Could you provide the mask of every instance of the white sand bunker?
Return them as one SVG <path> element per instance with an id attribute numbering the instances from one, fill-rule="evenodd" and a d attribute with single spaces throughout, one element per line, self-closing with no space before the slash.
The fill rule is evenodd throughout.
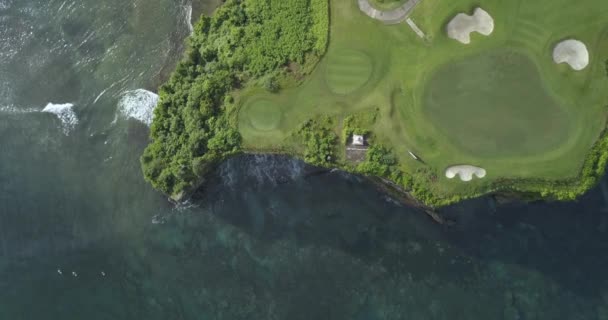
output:
<path id="1" fill-rule="evenodd" d="M 589 63 L 589 53 L 585 44 L 577 40 L 570 39 L 558 43 L 553 52 L 553 56 L 554 62 L 558 64 L 563 63 L 567 63 L 573 70 L 579 71 L 587 67 Z"/>
<path id="2" fill-rule="evenodd" d="M 446 169 L 445 174 L 447 178 L 451 179 L 458 175 L 462 181 L 471 181 L 475 175 L 478 178 L 482 178 L 486 176 L 486 170 L 482 168 L 474 166 L 468 165 L 458 165 L 456 166 L 452 166 Z"/>
<path id="3" fill-rule="evenodd" d="M 471 42 L 470 35 L 471 32 L 477 32 L 486 36 L 488 36 L 494 31 L 494 20 L 486 11 L 480 8 L 476 8 L 472 16 L 462 13 L 457 14 L 447 25 L 447 33 L 449 37 L 458 41 L 464 44 L 468 44 Z"/>

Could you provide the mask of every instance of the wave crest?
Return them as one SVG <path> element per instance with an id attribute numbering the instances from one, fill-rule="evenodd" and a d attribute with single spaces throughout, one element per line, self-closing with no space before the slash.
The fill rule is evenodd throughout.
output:
<path id="1" fill-rule="evenodd" d="M 149 126 L 151 125 L 154 115 L 154 110 L 159 100 L 159 96 L 152 92 L 142 89 L 135 89 L 137 90 L 125 91 L 123 94 L 118 103 L 118 114 L 124 118 L 131 118 L 139 121 Z"/>
<path id="2" fill-rule="evenodd" d="M 41 112 L 55 114 L 61 122 L 63 131 L 65 135 L 68 135 L 71 130 L 73 130 L 79 121 L 73 109 L 74 105 L 70 103 L 60 104 L 48 103 L 45 107 Z"/>

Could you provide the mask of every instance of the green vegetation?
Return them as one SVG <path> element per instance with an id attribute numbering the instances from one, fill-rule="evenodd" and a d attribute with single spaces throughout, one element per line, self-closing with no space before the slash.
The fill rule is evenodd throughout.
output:
<path id="1" fill-rule="evenodd" d="M 478 3 L 471 0 L 442 1 L 424 0 L 414 11 L 412 18 L 429 38 L 425 42 L 404 24 L 387 26 L 371 19 L 359 11 L 356 0 L 331 0 L 330 41 L 325 57 L 305 81 L 295 86 L 285 86 L 274 95 L 254 87 L 239 91 L 237 103 L 240 107 L 238 128 L 243 138 L 243 147 L 252 150 L 277 150 L 303 157 L 304 151 L 291 136 L 292 129 L 312 118 L 327 116 L 337 119 L 331 131 L 340 133 L 340 144 L 344 145 L 353 133 L 367 133 L 371 147 L 363 164 L 346 163 L 343 150 L 337 150 L 334 166 L 355 172 L 384 177 L 399 185 L 427 204 L 438 206 L 500 190 L 531 193 L 557 199 L 570 199 L 588 189 L 599 172 L 600 156 L 588 155 L 605 126 L 608 81 L 604 65 L 608 52 L 608 17 L 601 13 L 608 11 L 608 3 L 597 0 L 583 0 L 574 9 L 564 0 L 538 2 L 487 0 L 480 5 L 494 17 L 495 31 L 488 37 L 473 33 L 471 45 L 464 45 L 447 37 L 444 27 L 459 12 L 470 13 Z M 591 50 L 591 64 L 583 71 L 575 72 L 566 65 L 556 65 L 551 58 L 551 50 L 560 40 L 571 37 L 585 42 Z M 251 106 L 263 99 L 271 101 L 281 110 L 281 121 L 273 131 L 257 130 L 252 123 Z M 483 167 L 488 173 L 486 178 L 465 182 L 445 178 L 445 168 L 458 164 L 469 164 Z M 357 119 L 368 110 L 377 110 L 372 120 L 362 125 Z M 424 160 L 413 160 L 410 151 Z"/>
<path id="2" fill-rule="evenodd" d="M 404 4 L 408 0 L 369 0 L 372 5 L 372 6 L 380 10 L 391 10 L 396 8 Z"/>
<path id="3" fill-rule="evenodd" d="M 246 86 L 257 79 L 268 78 L 280 73 L 289 73 L 285 69 L 288 64 L 306 66 L 311 70 L 325 50 L 328 37 L 328 5 L 326 0 L 229 0 L 211 18 L 203 16 L 194 28 L 194 33 L 190 38 L 184 59 L 178 65 L 170 80 L 160 88 L 160 100 L 151 129 L 151 142 L 141 159 L 144 176 L 156 188 L 177 198 L 196 187 L 202 182 L 206 174 L 220 161 L 231 155 L 239 152 L 241 148 L 241 136 L 237 130 L 235 106 L 230 95 L 235 88 Z M 281 119 L 273 106 L 260 103 L 253 108 L 253 112 L 269 117 L 257 116 L 254 124 L 260 130 L 271 130 Z M 276 84 L 276 80 L 270 80 L 269 89 L 273 92 Z M 307 73 L 305 68 L 299 72 Z"/>
<path id="4" fill-rule="evenodd" d="M 500 179 L 495 182 L 495 187 L 504 190 L 509 190 L 536 195 L 540 195 L 546 198 L 551 198 L 561 200 L 573 200 L 586 191 L 595 186 L 604 174 L 608 163 L 608 135 L 605 130 L 599 139 L 594 145 L 586 158 L 579 177 L 572 179 L 557 180 L 539 179 L 528 179 L 524 181 L 517 179 Z"/>
<path id="5" fill-rule="evenodd" d="M 379 109 L 376 108 L 372 110 L 360 112 L 356 114 L 350 115 L 343 119 L 342 140 L 343 144 L 348 143 L 348 139 L 354 134 L 367 136 L 368 141 L 370 141 L 372 132 L 371 130 L 378 116 Z"/>
<path id="6" fill-rule="evenodd" d="M 336 134 L 332 130 L 335 124 L 333 119 L 329 117 L 322 117 L 317 119 L 311 119 L 304 123 L 297 133 L 302 139 L 302 143 L 305 147 L 304 154 L 304 159 L 309 163 L 316 165 L 325 166 L 330 164 L 336 160 L 336 142 L 338 138 Z"/>
<path id="7" fill-rule="evenodd" d="M 608 160 L 608 138 L 601 134 L 606 126 L 608 34 L 608 2 L 597 0 L 582 0 L 574 7 L 567 1 L 486 0 L 480 5 L 494 17 L 495 29 L 490 37 L 472 34 L 472 44 L 464 45 L 445 36 L 445 25 L 458 12 L 471 12 L 478 3 L 472 0 L 424 0 L 414 11 L 412 17 L 428 37 L 423 40 L 404 24 L 386 26 L 364 15 L 353 0 L 330 0 L 331 11 L 323 0 L 231 0 L 211 18 L 204 18 L 197 24 L 184 59 L 168 83 L 161 88 L 161 99 L 152 128 L 152 143 L 142 158 L 145 176 L 160 190 L 175 195 L 199 185 L 205 175 L 216 163 L 241 150 L 281 152 L 304 158 L 307 162 L 385 178 L 401 186 L 427 205 L 438 206 L 500 190 L 512 191 L 557 199 L 573 199 L 596 183 Z M 557 65 L 551 59 L 551 49 L 564 38 L 577 38 L 589 46 L 591 59 L 588 68 L 577 72 L 563 64 Z M 445 177 L 446 167 L 460 164 L 482 166 L 488 173 L 485 178 L 466 182 Z M 344 146 L 353 133 L 366 134 L 370 147 L 361 163 L 348 163 Z M 422 159 L 413 159 L 411 151 Z"/>
<path id="8" fill-rule="evenodd" d="M 550 152 L 561 147 L 568 137 L 576 136 L 571 120 L 578 117 L 575 112 L 549 94 L 544 88 L 536 66 L 528 57 L 515 51 L 501 49 L 464 58 L 439 67 L 428 79 L 422 98 L 421 111 L 428 120 L 428 126 L 434 126 L 451 144 L 464 151 L 474 154 L 476 158 L 520 158 L 535 154 Z"/>
<path id="9" fill-rule="evenodd" d="M 327 65 L 326 74 L 327 84 L 331 91 L 337 94 L 349 94 L 362 87 L 369 79 L 373 70 L 372 64 L 369 58 L 362 52 L 354 50 L 342 50 L 334 55 L 329 56 Z"/>
<path id="10" fill-rule="evenodd" d="M 279 125 L 281 121 L 282 113 L 280 107 L 272 101 L 268 100 L 259 100 L 251 104 L 249 108 L 245 111 L 242 111 L 248 113 L 251 124 L 254 127 L 258 130 L 264 131 L 268 131 L 276 129 Z"/>
<path id="11" fill-rule="evenodd" d="M 383 177 L 389 177 L 393 174 L 398 174 L 396 170 L 398 170 L 397 166 L 398 162 L 395 156 L 390 149 L 378 144 L 379 145 L 372 145 L 368 150 L 365 162 L 358 165 L 357 170 L 365 174 Z"/>

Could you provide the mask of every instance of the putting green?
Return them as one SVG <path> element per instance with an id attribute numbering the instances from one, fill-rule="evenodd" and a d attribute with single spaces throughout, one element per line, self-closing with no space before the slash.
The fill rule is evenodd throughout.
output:
<path id="1" fill-rule="evenodd" d="M 364 53 L 359 51 L 348 49 L 342 49 L 328 57 L 328 62 L 326 68 L 326 78 L 327 84 L 331 91 L 337 94 L 349 94 L 362 87 L 369 79 L 373 70 L 373 66 L 369 57 Z"/>
<path id="2" fill-rule="evenodd" d="M 281 121 L 282 114 L 281 108 L 271 100 L 263 99 L 259 99 L 249 103 L 244 111 L 246 118 L 254 129 L 261 131 L 271 131 L 277 129 Z"/>
<path id="3" fill-rule="evenodd" d="M 569 136 L 572 123 L 567 109 L 552 96 L 544 87 L 537 67 L 526 55 L 510 50 L 503 49 L 467 57 L 451 63 L 440 66 L 431 76 L 425 86 L 422 109 L 425 115 L 436 128 L 441 132 L 457 147 L 481 158 L 489 158 L 523 156 L 548 152 L 559 147 Z"/>

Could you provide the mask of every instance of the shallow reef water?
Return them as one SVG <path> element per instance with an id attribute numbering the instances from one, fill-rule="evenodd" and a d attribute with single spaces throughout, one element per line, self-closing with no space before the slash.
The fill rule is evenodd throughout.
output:
<path id="1" fill-rule="evenodd" d="M 52 225 L 29 227 L 43 233 L 50 233 L 48 240 L 3 255 L 0 316 L 7 317 L 22 314 L 27 318 L 48 316 L 52 319 L 70 317 L 93 319 L 171 318 L 186 319 L 605 319 L 608 305 L 605 279 L 602 275 L 608 260 L 602 253 L 608 245 L 606 230 L 608 220 L 601 208 L 605 203 L 600 190 L 594 190 L 578 203 L 495 204 L 493 198 L 483 198 L 443 209 L 441 213 L 457 221 L 454 226 L 444 227 L 437 224 L 422 211 L 399 204 L 360 178 L 337 172 L 321 172 L 298 161 L 278 156 L 247 156 L 226 161 L 210 184 L 186 204 L 175 206 L 160 201 L 156 211 L 131 216 L 129 222 L 103 218 L 85 235 L 76 235 L 73 229 L 86 228 L 86 217 L 57 220 Z M 9 238 L 3 241 L 4 247 L 27 241 Z M 110 235 L 102 235 L 98 224 L 109 224 Z M 28 227 L 14 223 L 24 232 Z M 34 300 L 37 308 L 28 308 Z M 119 227 L 126 229 L 117 236 Z"/>

